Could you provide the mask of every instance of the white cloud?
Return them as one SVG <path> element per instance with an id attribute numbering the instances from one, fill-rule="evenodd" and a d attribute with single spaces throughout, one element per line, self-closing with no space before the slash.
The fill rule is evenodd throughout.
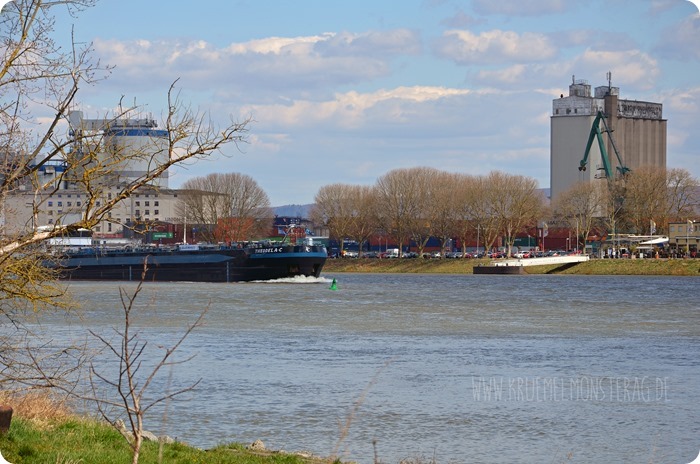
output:
<path id="1" fill-rule="evenodd" d="M 557 54 L 557 49 L 546 35 L 537 33 L 527 32 L 520 34 L 512 31 L 492 30 L 477 35 L 468 30 L 452 30 L 444 32 L 443 36 L 435 45 L 435 52 L 440 56 L 454 61 L 460 64 L 481 64 L 511 62 L 517 63 L 536 62 L 552 59 Z"/>
<path id="2" fill-rule="evenodd" d="M 477 77 L 480 82 L 494 84 L 494 83 L 511 85 L 524 80 L 523 78 L 530 68 L 522 64 L 517 64 L 506 68 L 494 70 L 483 70 L 478 72 Z"/>
<path id="3" fill-rule="evenodd" d="M 661 36 L 658 44 L 655 50 L 663 57 L 685 61 L 688 60 L 696 60 L 700 59 L 700 47 L 697 46 L 700 44 L 700 14 L 696 13 L 686 18 L 672 27 L 667 28 Z"/>
<path id="4" fill-rule="evenodd" d="M 378 118 L 397 124 L 411 117 L 406 105 L 433 102 L 440 99 L 472 94 L 471 90 L 416 86 L 414 87 L 401 87 L 388 90 L 384 89 L 369 93 L 362 93 L 354 91 L 335 95 L 334 99 L 326 101 L 297 100 L 287 105 L 276 104 L 270 105 L 250 105 L 243 108 L 243 112 L 254 114 L 256 120 L 263 120 L 270 124 L 293 128 L 304 126 L 309 127 L 317 127 L 321 124 L 333 125 L 338 128 L 351 129 L 371 125 L 372 110 L 380 105 L 384 105 L 384 112 Z"/>
<path id="5" fill-rule="evenodd" d="M 589 49 L 569 59 L 555 62 L 530 64 L 516 64 L 500 69 L 484 69 L 474 74 L 475 83 L 502 88 L 533 89 L 540 88 L 544 86 L 562 86 L 567 84 L 562 80 L 571 75 L 590 80 L 593 86 L 603 85 L 605 76 L 608 71 L 612 72 L 613 85 L 620 87 L 623 93 L 637 91 L 646 91 L 654 87 L 661 74 L 659 63 L 649 55 L 637 50 L 615 51 L 597 51 Z"/>
<path id="6" fill-rule="evenodd" d="M 387 31 L 360 34 L 332 33 L 303 37 L 284 38 L 274 37 L 232 44 L 219 48 L 201 39 L 187 42 L 173 40 L 135 40 L 127 42 L 112 40 L 94 39 L 95 54 L 105 63 L 117 65 L 110 84 L 125 86 L 130 82 L 138 82 L 140 89 L 162 88 L 178 78 L 185 87 L 207 89 L 217 88 L 233 94 L 243 92 L 250 96 L 267 92 L 278 94 L 280 88 L 292 95 L 311 89 L 321 92 L 336 85 L 345 85 L 389 75 L 391 60 L 402 55 L 414 55 L 422 51 L 418 34 L 405 28 Z"/>
<path id="7" fill-rule="evenodd" d="M 257 39 L 242 43 L 233 43 L 224 49 L 234 55 L 245 55 L 250 53 L 279 55 L 282 54 L 308 54 L 315 44 L 322 41 L 332 39 L 334 34 L 329 33 L 324 35 L 288 38 L 280 37 L 270 37 L 263 39 Z"/>
<path id="8" fill-rule="evenodd" d="M 646 93 L 655 86 L 661 75 L 660 63 L 651 56 L 638 50 L 604 51 L 588 49 L 566 60 L 543 63 L 516 64 L 500 69 L 484 69 L 474 74 L 474 79 L 477 84 L 510 89 L 537 89 L 548 85 L 558 89 L 568 84 L 561 80 L 573 75 L 590 81 L 594 87 L 603 84 L 607 71 L 612 73 L 613 85 L 620 87 L 624 98 L 634 98 L 629 96 L 629 92 L 640 91 Z M 553 93 L 558 95 L 560 90 Z"/>
<path id="9" fill-rule="evenodd" d="M 671 111 L 688 115 L 700 113 L 700 88 L 696 87 L 696 88 L 670 92 L 663 96 L 665 110 L 671 110 Z"/>
<path id="10" fill-rule="evenodd" d="M 589 76 L 604 76 L 610 70 L 616 86 L 626 86 L 643 90 L 653 89 L 661 73 L 658 61 L 650 55 L 638 50 L 616 51 L 602 51 L 586 50 L 583 54 L 576 58 L 572 64 L 572 68 L 586 70 Z"/>

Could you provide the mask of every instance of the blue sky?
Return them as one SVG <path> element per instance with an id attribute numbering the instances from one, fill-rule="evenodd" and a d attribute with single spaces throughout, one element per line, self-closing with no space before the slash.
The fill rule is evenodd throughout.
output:
<path id="1" fill-rule="evenodd" d="M 95 56 L 116 67 L 109 79 L 79 93 L 79 102 L 88 117 L 95 117 L 116 106 L 121 96 L 146 106 L 157 118 L 166 106 L 165 97 L 169 85 L 176 80 L 183 99 L 222 122 L 253 116 L 249 142 L 240 153 L 232 148 L 227 154 L 180 169 L 170 179 L 174 188 L 189 178 L 215 172 L 240 172 L 252 176 L 268 194 L 273 206 L 311 203 L 320 186 L 335 183 L 370 185 L 391 169 L 424 166 L 477 175 L 497 170 L 534 177 L 542 187 L 549 187 L 549 137 L 552 100 L 567 92 L 573 76 L 587 80 L 593 87 L 606 84 L 606 72 L 612 71 L 612 84 L 620 88 L 621 98 L 661 102 L 668 125 L 668 167 L 684 167 L 700 178 L 700 18 L 697 7 L 687 0 L 499 0 L 304 1 L 214 0 L 171 2 L 123 0 L 101 0 L 76 18 L 60 14 L 56 30 L 67 38 L 71 26 L 78 41 L 94 43 Z"/>

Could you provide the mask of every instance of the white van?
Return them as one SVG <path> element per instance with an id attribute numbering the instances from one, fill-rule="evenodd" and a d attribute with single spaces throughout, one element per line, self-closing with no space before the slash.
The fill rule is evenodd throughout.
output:
<path id="1" fill-rule="evenodd" d="M 393 248 L 391 249 L 387 249 L 385 254 L 384 256 L 388 258 L 398 258 L 399 256 L 399 249 L 397 248 Z"/>

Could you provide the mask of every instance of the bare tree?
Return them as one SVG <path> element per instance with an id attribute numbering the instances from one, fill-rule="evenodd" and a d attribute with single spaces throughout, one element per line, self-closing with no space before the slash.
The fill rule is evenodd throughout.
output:
<path id="1" fill-rule="evenodd" d="M 515 237 L 517 233 L 522 232 L 527 225 L 532 225 L 537 219 L 543 210 L 543 198 L 537 191 L 537 183 L 534 179 L 522 176 L 505 174 L 500 172 L 492 172 L 488 177 L 489 201 L 493 214 L 498 220 L 506 242 L 507 254 L 510 258 Z"/>
<path id="2" fill-rule="evenodd" d="M 82 398 L 95 401 L 103 418 L 115 426 L 126 438 L 132 450 L 132 464 L 138 464 L 145 431 L 144 418 L 149 410 L 159 404 L 191 391 L 199 384 L 199 380 L 192 384 L 170 392 L 164 392 L 154 398 L 147 398 L 146 395 L 162 370 L 167 367 L 187 362 L 193 358 L 175 359 L 175 353 L 192 331 L 201 324 L 207 310 L 203 311 L 194 322 L 185 329 L 180 337 L 169 348 L 160 347 L 162 355 L 150 358 L 156 360 L 154 367 L 149 370 L 143 364 L 149 356 L 148 342 L 142 338 L 141 334 L 132 330 L 134 325 L 135 302 L 141 292 L 147 269 L 145 263 L 141 280 L 133 292 L 129 295 L 124 289 L 120 289 L 121 300 L 123 312 L 123 326 L 121 331 L 117 330 L 117 340 L 113 341 L 93 331 L 90 331 L 119 362 L 119 369 L 117 373 L 108 373 L 98 368 L 92 362 L 90 370 L 93 396 Z M 128 428 L 111 416 L 110 411 L 113 407 L 125 413 L 128 423 Z M 103 398 L 101 392 L 103 384 L 116 393 L 117 399 Z"/>
<path id="3" fill-rule="evenodd" d="M 121 118 L 138 113 L 139 107 L 122 107 L 120 102 L 113 116 L 105 117 L 103 127 L 91 130 L 81 127 L 64 130 L 69 119 L 69 108 L 76 105 L 78 92 L 81 87 L 95 84 L 109 75 L 110 68 L 90 59 L 90 45 L 80 48 L 73 46 L 67 52 L 56 46 L 52 38 L 54 8 L 68 8 L 74 13 L 95 3 L 91 0 L 43 1 L 38 0 L 16 0 L 5 5 L 0 20 L 0 40 L 2 46 L 0 69 L 0 289 L 1 313 L 12 322 L 21 319 L 24 306 L 28 301 L 37 309 L 54 306 L 64 293 L 54 274 L 42 265 L 49 257 L 41 246 L 45 240 L 79 228 L 90 229 L 101 221 L 108 220 L 113 209 L 141 188 L 152 188 L 170 167 L 210 155 L 230 144 L 245 143 L 250 119 L 239 122 L 232 120 L 222 126 L 215 125 L 207 115 L 193 110 L 183 102 L 174 83 L 167 92 L 168 106 L 161 118 L 163 122 L 162 136 L 140 150 L 114 149 L 105 131 Z M 67 186 L 83 196 L 80 209 L 56 218 L 52 227 L 38 229 L 35 221 L 21 225 L 16 209 L 7 206 L 11 198 L 31 198 L 32 218 L 36 217 L 54 193 Z M 145 166 L 139 175 L 108 184 L 129 162 Z M 62 166 L 49 178 L 43 175 L 52 163 Z M 51 114 L 47 123 L 40 126 L 35 123 L 36 117 Z"/>
<path id="4" fill-rule="evenodd" d="M 376 184 L 381 205 L 381 218 L 384 230 L 397 239 L 399 247 L 399 253 L 402 254 L 403 245 L 410 243 L 412 233 L 415 229 L 415 224 L 418 219 L 424 219 L 423 215 L 424 211 L 421 203 L 424 196 L 421 183 L 416 182 L 416 178 L 420 176 L 421 168 L 413 168 L 411 169 L 399 169 L 391 171 L 379 178 Z"/>
<path id="5" fill-rule="evenodd" d="M 352 220 L 348 237 L 353 239 L 359 243 L 359 254 L 362 255 L 363 246 L 376 232 L 378 228 L 378 204 L 376 188 L 368 186 L 353 186 L 349 191 L 349 199 L 350 213 Z"/>
<path id="6" fill-rule="evenodd" d="M 356 187 L 346 184 L 333 184 L 321 187 L 315 196 L 314 201 L 315 203 L 311 211 L 311 217 L 314 222 L 324 225 L 328 228 L 330 237 L 338 240 L 342 256 L 344 239 L 349 238 L 357 227 L 353 192 L 355 192 Z"/>
<path id="7" fill-rule="evenodd" d="M 426 212 L 427 218 L 430 224 L 431 235 L 440 241 L 441 251 L 441 256 L 445 255 L 447 241 L 458 234 L 459 212 L 459 205 L 457 193 L 465 176 L 444 172 L 437 172 L 435 178 L 431 180 L 432 188 L 432 192 L 430 204 Z"/>
<path id="8" fill-rule="evenodd" d="M 667 223 L 667 214 L 669 210 L 667 203 L 668 198 L 666 169 L 650 166 L 642 166 L 627 174 L 626 179 L 625 204 L 624 206 L 631 230 L 639 234 L 649 233 L 653 221 L 661 225 Z"/>
<path id="9" fill-rule="evenodd" d="M 444 173 L 433 168 L 420 167 L 422 168 L 413 168 L 408 171 L 412 182 L 412 191 L 415 195 L 414 200 L 417 208 L 417 212 L 408 223 L 411 239 L 415 242 L 419 256 L 424 256 L 424 249 L 430 239 L 434 234 L 435 221 L 439 215 L 435 210 L 439 208 L 438 203 L 443 198 L 440 191 L 440 178 Z"/>
<path id="10" fill-rule="evenodd" d="M 617 240 L 617 236 L 623 231 L 629 228 L 625 210 L 626 192 L 626 177 L 621 176 L 607 182 L 607 188 L 601 189 L 603 196 L 603 208 L 602 212 L 605 224 L 608 234 L 612 234 L 613 243 Z"/>
<path id="11" fill-rule="evenodd" d="M 667 172 L 667 185 L 668 197 L 667 201 L 668 209 L 667 216 L 669 220 L 678 221 L 683 221 L 700 209 L 700 182 L 695 178 L 685 169 L 672 169 Z"/>
<path id="12" fill-rule="evenodd" d="M 249 176 L 238 173 L 213 173 L 206 176 L 191 179 L 183 184 L 184 193 L 180 195 L 180 202 L 177 207 L 178 214 L 182 217 L 201 225 L 208 225 L 201 231 L 203 240 L 214 241 L 239 241 L 248 240 L 268 231 L 272 223 L 272 215 L 269 198 L 263 189 Z"/>
<path id="13" fill-rule="evenodd" d="M 456 235 L 462 243 L 462 250 L 465 257 L 467 241 L 475 240 L 478 248 L 483 245 L 485 250 L 491 249 L 495 243 L 500 233 L 499 221 L 493 210 L 491 196 L 497 194 L 497 190 L 492 189 L 487 178 L 483 176 L 474 177 L 470 176 L 461 176 L 454 192 L 455 206 L 457 213 L 457 228 Z"/>
<path id="14" fill-rule="evenodd" d="M 559 196 L 554 206 L 554 214 L 571 229 L 576 230 L 577 238 L 577 249 L 585 249 L 585 242 L 590 233 L 598 222 L 602 211 L 605 195 L 602 189 L 607 189 L 607 184 L 586 182 L 581 182 L 576 184 Z"/>

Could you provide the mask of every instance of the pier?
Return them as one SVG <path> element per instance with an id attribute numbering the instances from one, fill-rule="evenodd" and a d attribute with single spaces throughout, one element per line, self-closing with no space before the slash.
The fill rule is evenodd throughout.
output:
<path id="1" fill-rule="evenodd" d="M 533 266 L 542 265 L 563 264 L 583 262 L 590 260 L 588 255 L 568 255 L 566 256 L 558 256 L 515 259 L 505 259 L 492 262 L 491 265 L 499 267 L 500 266 L 508 267 L 515 266 Z"/>
<path id="2" fill-rule="evenodd" d="M 569 255 L 567 256 L 558 256 L 535 258 L 509 259 L 501 259 L 493 261 L 487 266 L 476 266 L 473 270 L 473 274 L 525 274 L 524 267 L 528 266 L 549 265 L 560 265 L 569 267 L 581 262 L 589 261 L 589 256 L 579 255 Z"/>

